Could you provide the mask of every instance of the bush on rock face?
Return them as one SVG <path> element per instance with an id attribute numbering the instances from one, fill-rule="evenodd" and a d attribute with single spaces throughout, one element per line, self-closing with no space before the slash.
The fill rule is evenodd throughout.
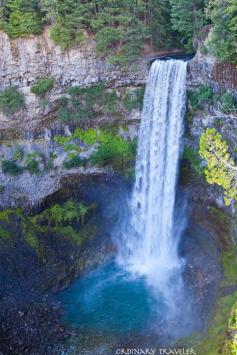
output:
<path id="1" fill-rule="evenodd" d="M 39 79 L 37 83 L 31 87 L 31 92 L 35 94 L 37 96 L 41 96 L 41 97 L 45 96 L 47 92 L 53 88 L 54 84 L 54 78 L 50 77 L 45 77 L 47 78 L 43 78 Z"/>
<path id="2" fill-rule="evenodd" d="M 212 103 L 214 93 L 211 87 L 206 85 L 202 85 L 204 86 L 200 86 L 197 90 L 188 92 L 188 97 L 189 103 L 192 109 L 194 110 L 198 110 L 202 109 L 205 103 Z"/>
<path id="3" fill-rule="evenodd" d="M 132 163 L 135 159 L 136 149 L 136 141 L 131 142 L 126 140 L 121 137 L 105 131 L 101 131 L 99 137 L 99 142 L 100 144 L 97 150 L 92 157 L 92 162 L 101 166 L 111 165 L 116 171 L 120 172 L 124 172 L 130 167 Z"/>
<path id="4" fill-rule="evenodd" d="M 25 100 L 24 95 L 19 92 L 16 88 L 12 87 L 5 89 L 4 91 L 0 93 L 0 109 L 4 114 L 9 115 L 13 114 L 23 108 L 25 104 Z"/>
<path id="5" fill-rule="evenodd" d="M 39 173 L 39 164 L 37 160 L 36 161 L 37 155 L 37 153 L 35 152 L 31 153 L 28 153 L 26 157 L 25 164 L 25 169 L 31 173 L 31 174 L 35 174 Z"/>
<path id="6" fill-rule="evenodd" d="M 23 172 L 23 168 L 17 165 L 15 161 L 11 160 L 3 160 L 2 163 L 2 171 L 7 174 L 12 175 L 18 175 L 22 173 Z"/>
<path id="7" fill-rule="evenodd" d="M 225 112 L 223 113 L 234 111 L 237 109 L 237 103 L 234 97 L 231 93 L 227 92 L 226 92 L 222 94 L 219 99 L 219 103 L 221 111 Z"/>

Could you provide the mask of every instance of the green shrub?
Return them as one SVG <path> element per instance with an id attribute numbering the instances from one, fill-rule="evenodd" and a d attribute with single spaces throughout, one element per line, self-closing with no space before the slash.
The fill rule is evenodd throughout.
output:
<path id="1" fill-rule="evenodd" d="M 8 0 L 7 4 L 9 16 L 7 20 L 4 24 L 4 28 L 8 35 L 12 38 L 24 37 L 30 34 L 39 34 L 42 30 L 42 22 L 40 17 L 38 13 L 34 11 L 34 9 L 27 6 L 23 7 L 23 1 L 15 0 Z"/>
<path id="2" fill-rule="evenodd" d="M 213 91 L 211 87 L 209 86 L 207 86 L 203 85 L 205 86 L 200 86 L 197 90 L 188 92 L 188 99 L 192 109 L 195 110 L 197 110 L 202 109 L 204 104 L 207 103 L 212 103 L 213 97 Z"/>
<path id="3" fill-rule="evenodd" d="M 83 42 L 84 38 L 84 34 L 82 30 L 80 30 L 76 33 L 65 26 L 63 26 L 61 21 L 61 23 L 55 25 L 51 27 L 50 35 L 54 42 L 58 45 L 63 49 L 66 49 L 74 46 Z"/>
<path id="4" fill-rule="evenodd" d="M 86 121 L 94 115 L 92 108 L 92 107 L 82 103 L 78 98 L 74 97 L 70 100 L 64 101 L 60 104 L 58 112 L 58 119 L 66 123 L 69 122 L 73 121 L 77 121 L 82 127 Z"/>
<path id="5" fill-rule="evenodd" d="M 23 168 L 17 165 L 15 161 L 11 160 L 3 160 L 2 163 L 2 170 L 3 172 L 13 176 L 21 174 L 23 172 Z"/>
<path id="6" fill-rule="evenodd" d="M 58 136 L 54 136 L 54 140 L 57 144 L 62 145 L 66 144 L 67 143 L 72 142 L 70 141 L 74 138 L 72 136 L 68 136 L 56 135 Z"/>
<path id="7" fill-rule="evenodd" d="M 26 156 L 25 165 L 25 169 L 28 171 L 32 174 L 38 174 L 40 172 L 39 168 L 39 164 L 37 160 L 36 161 L 37 153 L 33 152 L 34 153 L 28 153 Z"/>
<path id="8" fill-rule="evenodd" d="M 62 205 L 56 204 L 46 210 L 39 215 L 33 218 L 37 223 L 41 223 L 45 221 L 47 225 L 55 226 L 59 227 L 65 224 L 70 224 L 74 221 L 80 222 L 82 226 L 84 226 L 88 212 L 96 207 L 94 203 L 89 206 L 85 206 L 82 202 L 78 202 L 71 200 L 69 200 Z"/>
<path id="9" fill-rule="evenodd" d="M 183 159 L 188 161 L 191 167 L 198 175 L 202 175 L 203 171 L 200 166 L 201 162 L 198 149 L 193 148 L 186 146 L 185 147 L 183 153 Z"/>
<path id="10" fill-rule="evenodd" d="M 138 88 L 132 91 L 128 91 L 125 95 L 123 100 L 123 104 L 126 110 L 131 111 L 133 110 L 131 109 L 137 109 L 142 110 L 143 105 L 143 101 L 145 88 L 143 87 L 139 88 Z"/>
<path id="11" fill-rule="evenodd" d="M 81 148 L 76 145 L 77 144 L 67 143 L 69 144 L 65 144 L 64 147 L 64 151 L 67 152 L 74 151 L 78 153 L 82 152 L 81 151 Z"/>
<path id="12" fill-rule="evenodd" d="M 41 97 L 45 96 L 47 92 L 53 88 L 54 84 L 54 78 L 50 77 L 46 77 L 38 80 L 38 81 L 35 85 L 31 86 L 31 92 L 35 94 L 37 96 L 41 96 Z"/>
<path id="13" fill-rule="evenodd" d="M 0 94 L 0 109 L 4 114 L 9 115 L 13 114 L 23 108 L 25 104 L 25 98 L 16 88 L 12 87 L 6 89 L 2 92 Z"/>
<path id="14" fill-rule="evenodd" d="M 69 157 L 69 159 L 64 161 L 63 164 L 64 168 L 69 170 L 69 169 L 77 167 L 84 166 L 86 162 L 86 160 L 85 159 L 81 159 L 78 155 L 71 154 Z"/>
<path id="15" fill-rule="evenodd" d="M 98 165 L 103 166 L 111 165 L 116 171 L 120 172 L 125 173 L 127 168 L 129 168 L 135 159 L 136 149 L 136 141 L 131 142 L 127 141 L 121 137 L 113 135 L 112 133 L 106 132 L 101 132 L 99 135 L 99 140 L 100 144 L 97 151 L 93 154 L 91 158 L 93 163 Z"/>
<path id="16" fill-rule="evenodd" d="M 73 134 L 73 138 L 78 138 L 83 142 L 89 145 L 95 144 L 97 140 L 97 134 L 96 130 L 95 130 L 91 128 L 87 130 L 83 130 L 79 128 L 77 128 Z"/>
<path id="17" fill-rule="evenodd" d="M 108 92 L 104 95 L 104 99 L 102 103 L 103 104 L 102 109 L 103 113 L 108 114 L 115 114 L 117 111 L 118 104 L 118 100 L 117 97 L 116 92 Z"/>
<path id="18" fill-rule="evenodd" d="M 58 119 L 65 123 L 72 121 L 73 117 L 73 116 L 70 110 L 66 107 L 59 107 L 58 114 Z"/>
<path id="19" fill-rule="evenodd" d="M 105 113 L 105 114 L 117 112 L 118 101 L 117 96 L 115 92 L 107 91 L 104 82 L 99 83 L 88 87 L 84 87 L 74 86 L 68 89 L 67 93 L 71 95 L 71 99 L 63 100 L 63 102 L 59 103 L 59 108 L 58 115 L 59 119 L 65 122 L 74 121 L 78 121 L 83 128 L 85 122 L 89 119 L 94 117 L 99 113 Z"/>
<path id="20" fill-rule="evenodd" d="M 227 92 L 226 92 L 220 96 L 219 99 L 219 100 L 221 111 L 225 112 L 229 112 L 233 111 L 237 109 L 237 103 L 234 97 L 231 93 Z"/>
<path id="21" fill-rule="evenodd" d="M 22 148 L 18 143 L 15 147 L 13 155 L 13 160 L 18 161 L 22 161 L 24 154 L 23 148 Z"/>
<path id="22" fill-rule="evenodd" d="M 120 28 L 106 27 L 108 28 L 103 28 L 99 31 L 97 32 L 96 37 L 96 44 L 98 53 L 102 54 L 106 54 L 109 52 L 111 52 L 111 48 L 117 44 L 118 44 L 121 39 L 123 36 L 123 30 Z"/>

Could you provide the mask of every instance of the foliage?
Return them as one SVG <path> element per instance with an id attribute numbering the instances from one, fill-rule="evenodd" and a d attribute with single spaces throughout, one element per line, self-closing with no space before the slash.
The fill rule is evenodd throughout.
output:
<path id="1" fill-rule="evenodd" d="M 201 160 L 199 155 L 198 153 L 198 149 L 193 148 L 186 146 L 185 147 L 183 153 L 183 157 L 181 157 L 185 160 L 188 160 L 192 169 L 199 175 L 203 174 L 202 173 L 202 169 L 200 165 L 201 164 Z"/>
<path id="2" fill-rule="evenodd" d="M 203 0 L 171 0 L 171 21 L 173 30 L 174 30 L 181 34 L 182 38 L 181 42 L 184 44 L 187 49 L 192 50 L 193 48 L 193 43 L 197 38 L 201 29 L 205 23 L 204 9 L 205 1 Z"/>
<path id="3" fill-rule="evenodd" d="M 57 144 L 62 145 L 66 144 L 67 143 L 71 142 L 72 138 L 73 137 L 69 136 L 56 135 L 55 137 L 54 135 L 54 140 Z"/>
<path id="4" fill-rule="evenodd" d="M 126 169 L 129 168 L 135 159 L 136 149 L 136 141 L 129 142 L 124 139 L 109 132 L 102 131 L 99 136 L 99 142 L 100 144 L 97 150 L 91 158 L 93 163 L 98 165 L 103 166 L 111 165 L 116 171 L 121 172 L 126 172 Z"/>
<path id="5" fill-rule="evenodd" d="M 141 0 L 137 1 L 131 0 L 103 0 L 99 1 L 91 0 L 80 0 L 76 1 L 70 0 L 10 0 L 2 2 L 0 9 L 0 29 L 4 29 L 12 38 L 27 36 L 32 33 L 37 34 L 41 32 L 44 25 L 51 25 L 51 38 L 64 49 L 80 44 L 92 33 L 96 38 L 97 51 L 100 55 L 108 57 L 112 63 L 117 63 L 127 66 L 132 62 L 136 60 L 146 44 L 152 45 L 154 49 L 166 49 L 172 46 L 184 46 L 189 50 L 193 50 L 193 42 L 195 47 L 202 28 L 209 23 L 213 24 L 212 38 L 208 47 L 209 51 L 221 60 L 236 63 L 237 34 L 236 25 L 237 21 L 236 0 Z"/>
<path id="6" fill-rule="evenodd" d="M 18 111 L 23 107 L 25 103 L 25 99 L 23 95 L 15 88 L 11 87 L 4 90 L 4 91 L 0 93 L 0 110 L 7 115 L 9 115 L 13 114 Z"/>
<path id="7" fill-rule="evenodd" d="M 88 145 L 92 145 L 96 143 L 98 146 L 96 152 L 89 158 L 93 163 L 102 166 L 111 165 L 117 172 L 121 172 L 128 175 L 128 179 L 133 173 L 132 169 L 128 174 L 129 168 L 130 170 L 135 159 L 136 151 L 136 140 L 129 141 L 117 135 L 115 131 L 106 129 L 98 130 L 91 129 L 83 130 L 78 127 L 70 137 L 59 136 L 55 136 L 54 139 L 58 144 L 63 145 L 65 151 L 75 150 L 75 152 L 70 154 L 63 164 L 66 169 L 70 169 L 76 167 L 85 165 L 87 161 L 86 159 L 81 159 L 78 153 L 81 149 L 75 144 L 69 142 L 76 142 L 77 139 Z"/>
<path id="8" fill-rule="evenodd" d="M 118 101 L 117 97 L 116 92 L 113 91 L 112 93 L 111 91 L 106 93 L 105 93 L 103 98 L 102 105 L 102 112 L 105 114 L 116 114 L 118 105 Z"/>
<path id="9" fill-rule="evenodd" d="M 117 111 L 118 102 L 116 93 L 113 91 L 107 91 L 104 82 L 100 82 L 96 84 L 89 87 L 84 87 L 74 86 L 68 89 L 68 93 L 72 98 L 62 98 L 59 102 L 59 106 L 58 117 L 64 122 L 77 121 L 82 128 L 88 119 L 93 118 L 98 112 L 106 114 L 113 113 L 114 115 Z"/>
<path id="10" fill-rule="evenodd" d="M 54 84 L 54 78 L 50 77 L 47 77 L 39 79 L 37 83 L 31 87 L 31 92 L 38 96 L 42 96 L 41 97 L 45 96 L 47 92 L 53 88 Z"/>
<path id="11" fill-rule="evenodd" d="M 210 86 L 202 85 L 204 86 L 200 86 L 197 90 L 188 92 L 188 100 L 193 110 L 197 110 L 202 109 L 204 104 L 207 102 L 207 103 L 211 103 L 213 98 L 213 91 L 211 87 Z"/>
<path id="12" fill-rule="evenodd" d="M 88 130 L 83 130 L 79 128 L 78 128 L 74 131 L 73 136 L 73 138 L 78 138 L 83 142 L 89 145 L 95 144 L 97 140 L 97 134 L 96 130 L 95 130 L 91 128 L 87 129 Z"/>
<path id="13" fill-rule="evenodd" d="M 76 154 L 71 154 L 70 156 L 69 154 L 69 159 L 65 160 L 63 163 L 63 165 L 65 169 L 69 169 L 78 167 L 83 166 L 85 165 L 86 161 L 85 159 L 80 158 L 80 156 Z"/>
<path id="14" fill-rule="evenodd" d="M 211 37 L 211 41 L 209 42 L 208 47 L 209 52 L 215 56 L 222 61 L 226 61 L 232 63 L 237 63 L 237 9 L 236 0 L 214 0 L 208 2 L 207 12 L 208 18 L 212 21 L 213 25 L 213 29 Z"/>
<path id="15" fill-rule="evenodd" d="M 35 225 L 32 225 L 29 219 L 22 216 L 21 224 L 21 228 L 24 236 L 24 238 L 27 244 L 35 251 L 37 255 L 41 258 L 43 257 L 43 248 L 40 242 L 37 231 L 38 232 L 42 230 Z"/>
<path id="16" fill-rule="evenodd" d="M 237 168 L 235 164 L 228 151 L 228 146 L 226 142 L 222 140 L 221 134 L 217 133 L 215 129 L 207 129 L 202 135 L 200 141 L 200 148 L 199 152 L 201 157 L 206 160 L 207 164 L 207 168 L 205 170 L 205 174 L 207 182 L 211 184 L 216 184 L 222 187 L 224 191 L 224 197 L 226 205 L 230 205 L 232 199 L 237 200 Z"/>
<path id="17" fill-rule="evenodd" d="M 64 151 L 67 152 L 71 152 L 73 151 L 79 153 L 81 152 L 81 148 L 79 147 L 75 144 L 70 143 L 68 144 L 64 144 Z"/>
<path id="18" fill-rule="evenodd" d="M 169 49 L 174 43 L 174 34 L 172 33 L 171 18 L 171 4 L 170 0 L 150 0 L 148 6 L 149 4 L 149 25 L 151 34 L 151 38 L 153 45 L 157 48 L 162 48 Z"/>
<path id="19" fill-rule="evenodd" d="M 18 144 L 17 144 L 14 149 L 13 156 L 13 160 L 16 161 L 21 161 L 23 160 L 24 152 L 22 146 L 21 146 Z"/>
<path id="20" fill-rule="evenodd" d="M 35 152 L 31 153 L 28 153 L 26 156 L 25 165 L 25 169 L 27 170 L 32 174 L 38 174 L 40 170 L 39 169 L 39 164 L 37 160 L 36 161 L 37 155 L 37 153 Z"/>
<path id="21" fill-rule="evenodd" d="M 233 111 L 237 109 L 237 103 L 233 95 L 229 92 L 226 92 L 220 96 L 219 99 L 220 109 L 225 113 L 227 113 Z"/>
<path id="22" fill-rule="evenodd" d="M 6 174 L 13 175 L 13 176 L 21 174 L 23 172 L 23 168 L 17 165 L 15 161 L 11 160 L 3 160 L 2 163 L 2 171 Z"/>
<path id="23" fill-rule="evenodd" d="M 231 344 L 231 353 L 232 355 L 236 355 L 237 353 L 237 334 L 235 334 Z"/>
<path id="24" fill-rule="evenodd" d="M 5 228 L 1 225 L 0 226 L 0 238 L 6 240 L 10 240 L 12 236 L 10 232 Z"/>
<path id="25" fill-rule="evenodd" d="M 73 200 L 69 200 L 62 205 L 56 204 L 51 207 L 47 209 L 39 215 L 36 215 L 34 218 L 35 222 L 37 223 L 49 225 L 53 227 L 62 227 L 69 224 L 71 225 L 73 222 L 77 222 L 84 226 L 86 222 L 87 214 L 88 216 L 89 211 L 95 208 L 95 204 L 88 206 L 81 202 L 77 202 Z"/>
<path id="26" fill-rule="evenodd" d="M 51 29 L 51 37 L 55 43 L 59 45 L 62 49 L 66 49 L 74 46 L 81 43 L 83 41 L 84 37 L 83 31 L 79 30 L 77 34 L 75 36 L 70 30 L 70 29 L 65 27 L 60 24 L 55 24 Z M 63 18 L 59 20 L 62 22 Z"/>
<path id="27" fill-rule="evenodd" d="M 143 86 L 132 91 L 128 91 L 125 95 L 123 100 L 123 104 L 126 110 L 130 111 L 133 109 L 137 109 L 142 110 L 144 93 L 145 90 Z"/>
<path id="28" fill-rule="evenodd" d="M 135 2 L 131 0 L 103 0 L 99 2 L 92 0 L 75 2 L 71 0 L 56 0 L 51 3 L 49 0 L 41 0 L 41 9 L 47 21 L 53 24 L 51 31 L 51 35 L 55 42 L 63 48 L 67 48 L 82 42 L 84 38 L 84 31 L 86 30 L 96 34 L 97 49 L 99 53 L 113 56 L 114 61 L 126 64 L 132 60 L 136 59 L 146 40 L 151 40 L 158 47 L 166 47 L 169 42 L 169 38 L 172 38 L 169 24 L 170 20 L 169 12 L 170 6 L 168 0 L 143 0 Z"/>
<path id="29" fill-rule="evenodd" d="M 32 33 L 33 34 L 39 34 L 42 29 L 41 24 L 41 20 L 37 1 L 14 0 L 8 0 L 6 6 L 7 13 L 8 15 L 5 22 L 3 26 L 7 33 L 11 38 L 15 38 L 27 36 Z"/>

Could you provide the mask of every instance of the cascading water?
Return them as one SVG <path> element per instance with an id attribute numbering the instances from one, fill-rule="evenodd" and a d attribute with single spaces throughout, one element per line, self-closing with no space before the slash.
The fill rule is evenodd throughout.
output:
<path id="1" fill-rule="evenodd" d="M 158 291 L 163 294 L 167 304 L 172 308 L 173 293 L 180 285 L 180 269 L 182 262 L 178 255 L 178 247 L 180 228 L 174 228 L 174 212 L 178 167 L 183 128 L 183 119 L 185 108 L 186 84 L 186 62 L 178 60 L 157 61 L 151 65 L 144 101 L 138 144 L 138 150 L 136 164 L 136 179 L 130 203 L 130 220 L 129 227 L 125 227 L 120 245 L 118 261 L 130 271 L 146 276 L 149 283 Z"/>
<path id="2" fill-rule="evenodd" d="M 136 181 L 130 198 L 126 199 L 128 188 L 119 180 L 112 181 L 110 186 L 92 183 L 86 186 L 86 194 L 89 204 L 96 200 L 101 208 L 99 214 L 101 221 L 102 234 L 106 235 L 111 233 L 111 221 L 119 219 L 113 232 L 114 240 L 118 246 L 117 258 L 109 258 L 106 262 L 82 277 L 61 294 L 67 321 L 80 327 L 81 342 L 86 352 L 93 354 L 101 353 L 110 354 L 114 353 L 114 342 L 125 349 L 130 348 L 160 346 L 169 346 L 179 338 L 185 336 L 202 327 L 203 321 L 200 316 L 207 314 L 208 304 L 212 298 L 204 297 L 205 302 L 195 295 L 204 286 L 198 275 L 202 275 L 202 270 L 210 270 L 210 265 L 217 263 L 219 257 L 217 251 L 215 259 L 209 259 L 215 255 L 213 245 L 210 243 L 211 253 L 206 251 L 208 236 L 197 228 L 187 228 L 180 246 L 181 253 L 189 261 L 185 265 L 178 252 L 180 235 L 185 225 L 183 202 L 178 207 L 176 196 L 176 187 L 179 158 L 182 143 L 183 119 L 185 106 L 186 62 L 174 60 L 156 61 L 151 65 L 144 101 L 142 120 L 140 128 L 136 166 Z M 190 267 L 195 259 L 194 267 Z M 101 346 L 98 351 L 99 342 Z"/>

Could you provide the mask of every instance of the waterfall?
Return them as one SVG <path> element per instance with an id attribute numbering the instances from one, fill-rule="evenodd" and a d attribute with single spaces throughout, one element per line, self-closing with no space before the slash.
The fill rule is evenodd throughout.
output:
<path id="1" fill-rule="evenodd" d="M 179 159 L 182 140 L 183 126 L 183 118 L 185 110 L 186 84 L 186 62 L 179 60 L 171 60 L 163 61 L 155 60 L 150 69 L 144 100 L 142 117 L 139 134 L 136 164 L 136 178 L 129 206 L 130 211 L 129 222 L 123 232 L 122 240 L 119 246 L 119 254 L 118 261 L 131 271 L 145 276 L 152 286 L 162 294 L 169 305 L 174 301 L 174 292 L 177 293 L 180 285 L 180 271 L 182 263 L 178 255 L 178 246 L 182 220 L 181 218 L 177 227 L 174 222 L 174 212 Z"/>

